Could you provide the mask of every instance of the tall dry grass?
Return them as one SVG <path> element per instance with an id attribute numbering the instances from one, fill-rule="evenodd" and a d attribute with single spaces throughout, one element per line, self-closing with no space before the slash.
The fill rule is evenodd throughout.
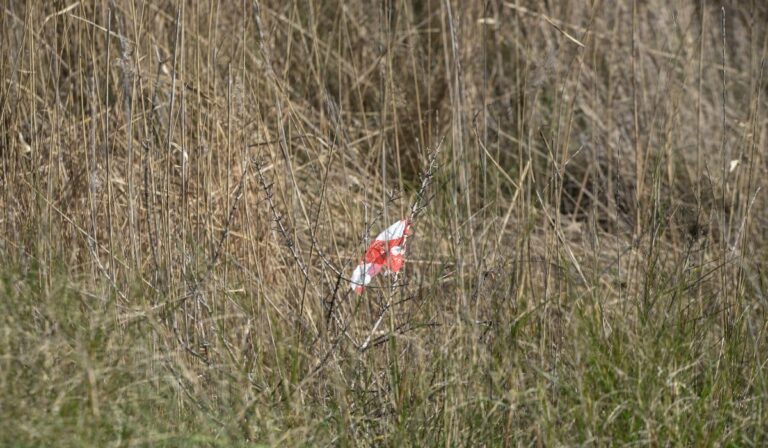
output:
<path id="1" fill-rule="evenodd" d="M 316 1 L 7 1 L 0 5 L 1 300 L 0 335 L 0 443 L 11 445 L 389 445 L 764 445 L 768 438 L 766 352 L 766 181 L 768 8 L 763 2 L 633 1 L 560 2 L 443 0 L 364 2 Z M 378 230 L 418 209 L 404 274 L 378 279 L 358 298 L 345 281 Z"/>

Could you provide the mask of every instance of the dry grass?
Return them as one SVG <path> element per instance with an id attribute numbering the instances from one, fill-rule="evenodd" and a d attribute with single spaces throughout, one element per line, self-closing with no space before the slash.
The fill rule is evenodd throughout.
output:
<path id="1" fill-rule="evenodd" d="M 7 1 L 0 5 L 1 292 L 0 299 L 0 444 L 19 446 L 417 445 L 763 445 L 768 443 L 768 402 L 765 273 L 768 220 L 766 189 L 768 7 L 763 2 L 633 1 L 477 1 L 439 0 L 370 2 L 308 1 Z M 345 281 L 372 236 L 413 209 L 419 210 L 404 275 L 380 278 L 359 298 Z M 432 158 L 437 168 L 425 177 Z"/>

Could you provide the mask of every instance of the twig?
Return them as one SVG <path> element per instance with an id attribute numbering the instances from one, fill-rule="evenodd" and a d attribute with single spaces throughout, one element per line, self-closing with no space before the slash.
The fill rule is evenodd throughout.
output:
<path id="1" fill-rule="evenodd" d="M 437 158 L 441 149 L 444 137 L 430 154 L 428 160 L 426 169 L 422 172 L 420 188 L 412 205 L 408 219 L 409 224 L 413 223 L 420 214 L 427 206 L 426 193 L 437 166 Z M 371 340 L 380 326 L 387 311 L 391 308 L 395 290 L 399 285 L 399 272 L 394 274 L 394 278 L 392 281 L 389 297 L 387 302 L 380 312 L 378 317 L 374 325 L 368 335 L 359 349 L 362 353 L 370 347 Z M 407 245 L 408 235 L 405 233 L 402 245 L 404 253 L 407 253 Z"/>
<path id="2" fill-rule="evenodd" d="M 289 251 L 296 262 L 305 280 L 308 278 L 308 271 L 304 263 L 297 253 L 294 242 L 288 233 L 282 221 L 282 218 L 278 212 L 273 200 L 272 184 L 268 184 L 261 169 L 262 163 L 256 160 L 253 164 L 260 184 L 264 192 L 277 229 Z"/>

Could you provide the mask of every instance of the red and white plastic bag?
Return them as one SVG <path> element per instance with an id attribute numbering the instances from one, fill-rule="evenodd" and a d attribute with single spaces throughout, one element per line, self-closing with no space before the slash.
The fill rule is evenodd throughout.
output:
<path id="1" fill-rule="evenodd" d="M 363 258 L 350 277 L 350 287 L 358 294 L 362 294 L 364 287 L 370 283 L 374 276 L 383 270 L 386 273 L 396 273 L 404 266 L 405 240 L 410 231 L 410 222 L 405 218 L 393 224 L 377 236 L 367 249 Z"/>

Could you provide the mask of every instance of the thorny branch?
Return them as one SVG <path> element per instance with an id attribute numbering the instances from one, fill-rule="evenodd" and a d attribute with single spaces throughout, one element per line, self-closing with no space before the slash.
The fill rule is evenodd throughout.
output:
<path id="1" fill-rule="evenodd" d="M 421 175 L 421 184 L 409 214 L 408 221 L 412 224 L 418 216 L 426 207 L 428 203 L 426 193 L 432 179 L 437 168 L 437 160 L 444 138 L 443 138 L 429 155 L 427 166 Z M 386 313 L 391 307 L 395 289 L 399 286 L 399 273 L 395 273 L 391 285 L 390 293 L 386 304 L 382 309 L 372 329 L 359 349 L 362 353 L 370 347 L 371 340 L 381 324 Z M 403 240 L 403 249 L 407 254 L 407 245 L 408 235 L 406 234 Z"/>
<path id="2" fill-rule="evenodd" d="M 273 200 L 272 184 L 267 182 L 263 173 L 261 161 L 256 160 L 253 164 L 255 170 L 260 184 L 267 200 L 276 228 L 303 275 L 304 279 L 308 279 L 308 271 L 303 261 L 296 250 L 295 244 L 290 236 L 283 223 L 282 217 L 278 212 Z"/>

